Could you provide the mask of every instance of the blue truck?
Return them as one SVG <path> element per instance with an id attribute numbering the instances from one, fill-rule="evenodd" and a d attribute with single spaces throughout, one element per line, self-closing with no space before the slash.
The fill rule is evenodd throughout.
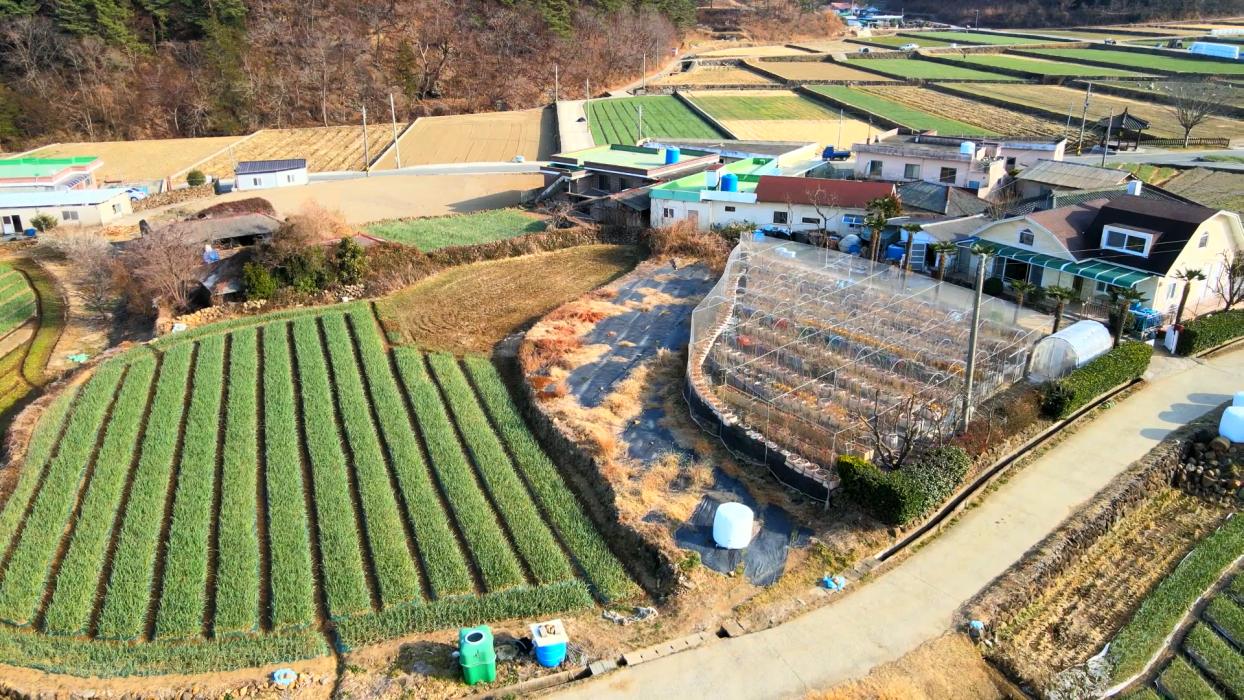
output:
<path id="1" fill-rule="evenodd" d="M 838 150 L 833 146 L 827 146 L 822 153 L 822 159 L 828 161 L 842 161 L 846 160 L 850 157 L 851 153 L 849 150 Z"/>

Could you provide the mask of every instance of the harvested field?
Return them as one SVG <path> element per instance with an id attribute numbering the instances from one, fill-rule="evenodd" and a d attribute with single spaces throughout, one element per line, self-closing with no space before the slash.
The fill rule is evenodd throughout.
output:
<path id="1" fill-rule="evenodd" d="M 903 78 L 911 78 L 927 80 L 966 80 L 1012 82 L 1019 80 L 1015 77 L 919 59 L 851 59 L 847 65 L 860 67 Z"/>
<path id="2" fill-rule="evenodd" d="M 234 162 L 259 160 L 305 158 L 310 172 L 364 170 L 362 126 L 335 126 L 309 128 L 262 130 L 233 148 L 232 154 L 225 152 L 196 167 L 204 173 L 216 177 L 233 178 Z M 393 140 L 392 126 L 386 122 L 368 125 L 368 146 L 372 159 L 380 154 Z"/>
<path id="3" fill-rule="evenodd" d="M 83 676 L 207 673 L 322 656 L 329 650 L 320 627 L 330 623 L 342 651 L 387 638 L 514 617 L 543 616 L 592 606 L 589 584 L 606 600 L 623 600 L 639 592 L 518 415 L 489 361 L 387 346 L 368 302 L 244 318 L 167 337 L 101 362 L 86 380 L 58 396 L 35 426 L 16 487 L 0 514 L 0 542 L 9 559 L 0 580 L 0 662 Z"/>
<path id="4" fill-rule="evenodd" d="M 879 115 L 883 115 L 891 120 L 908 128 L 923 130 L 937 129 L 940 133 L 959 135 L 975 134 L 994 135 L 994 131 L 954 120 L 938 117 L 903 105 L 854 88 L 839 86 L 811 86 L 810 89 L 842 102 Z"/>
<path id="5" fill-rule="evenodd" d="M 919 111 L 1008 135 L 1025 136 L 1052 136 L 1064 134 L 1066 125 L 962 98 L 955 97 L 925 88 L 899 86 L 895 87 L 863 86 L 856 89 L 861 92 L 904 105 Z"/>
<path id="6" fill-rule="evenodd" d="M 1152 81 L 1112 81 L 1100 83 L 1094 83 L 1096 92 L 1099 85 L 1114 90 L 1122 90 L 1127 93 L 1123 97 L 1144 101 L 1155 101 L 1154 97 L 1175 87 L 1187 83 Z M 1236 87 L 1223 82 L 1218 89 L 1223 95 L 1226 104 L 1233 107 L 1244 109 L 1244 87 Z"/>
<path id="7" fill-rule="evenodd" d="M 978 94 L 1022 105 L 1033 106 L 1059 114 L 1066 114 L 1070 108 L 1073 115 L 1081 114 L 1085 94 L 1079 90 L 1049 85 L 965 85 L 945 84 L 945 88 L 969 98 Z M 1107 117 L 1113 108 L 1115 116 L 1126 112 L 1151 123 L 1146 133 L 1156 137 L 1169 138 L 1183 137 L 1183 131 L 1171 107 L 1095 93 L 1089 103 L 1088 118 L 1091 123 Z M 1193 130 L 1193 137 L 1212 137 L 1233 138 L 1244 134 L 1244 122 L 1223 118 L 1211 118 Z"/>
<path id="8" fill-rule="evenodd" d="M 718 138 L 724 136 L 674 96 L 646 96 L 592 101 L 587 103 L 587 111 L 592 135 L 596 144 L 622 144 L 633 145 L 639 140 L 637 131 L 640 107 L 643 111 L 643 135 L 647 137 L 668 138 Z"/>
<path id="9" fill-rule="evenodd" d="M 596 245 L 453 268 L 420 282 L 377 303 L 377 314 L 390 337 L 425 347 L 456 352 L 487 352 L 498 341 L 558 306 L 624 274 L 638 264 L 638 252 L 632 247 Z"/>
<path id="10" fill-rule="evenodd" d="M 555 152 L 556 122 L 555 109 L 549 108 L 518 111 L 420 118 L 402 135 L 399 145 L 402 166 L 448 163 L 512 161 L 515 156 L 522 156 L 527 160 L 545 160 Z M 390 150 L 374 164 L 374 169 L 385 170 L 395 168 L 394 151 Z"/>
<path id="11" fill-rule="evenodd" d="M 44 158 L 76 157 L 93 155 L 103 158 L 105 164 L 94 174 L 100 182 L 136 182 L 158 180 L 170 177 L 238 141 L 242 137 L 212 137 L 202 138 L 58 144 L 34 151 L 30 156 Z M 227 173 L 232 176 L 231 168 Z"/>
<path id="12" fill-rule="evenodd" d="M 1032 54 L 1059 60 L 1101 62 L 1112 66 L 1142 70 L 1156 70 L 1164 73 L 1214 75 L 1244 76 L 1244 63 L 1226 60 L 1216 61 L 1128 52 L 1103 48 L 1067 48 L 1063 49 L 1029 49 Z"/>
<path id="13" fill-rule="evenodd" d="M 820 53 L 851 53 L 859 50 L 861 44 L 853 43 L 849 40 L 813 42 L 800 42 L 795 45 Z M 862 41 L 873 41 L 873 39 L 865 38 L 861 38 Z M 884 51 L 882 48 L 877 50 Z"/>
<path id="14" fill-rule="evenodd" d="M 951 47 L 952 42 L 941 40 L 928 36 L 924 33 L 913 33 L 899 35 L 886 35 L 870 37 L 860 37 L 860 41 L 875 44 L 880 44 L 897 48 L 910 43 L 915 43 L 921 48 Z"/>
<path id="15" fill-rule="evenodd" d="M 1052 61 L 1020 56 L 997 54 L 949 55 L 945 57 L 967 65 L 1016 70 L 1043 76 L 1092 77 L 1116 76 L 1121 77 L 1138 77 L 1143 74 L 1131 71 L 1064 62 Z"/>
<path id="16" fill-rule="evenodd" d="M 767 91 L 735 91 L 689 92 L 685 95 L 709 115 L 718 120 L 782 120 L 795 119 L 808 120 L 837 118 L 837 114 L 815 101 L 787 90 Z"/>
<path id="17" fill-rule="evenodd" d="M 656 86 L 748 85 L 767 85 L 776 84 L 773 80 L 749 70 L 733 66 L 706 66 L 696 65 L 690 71 L 672 74 L 649 84 Z"/>
<path id="18" fill-rule="evenodd" d="M 902 36 L 915 36 L 926 37 L 944 41 L 968 44 L 995 45 L 1028 45 L 1046 43 L 1052 43 L 1056 40 L 1046 40 L 1009 36 L 988 32 L 936 31 L 908 34 L 902 34 Z"/>
<path id="19" fill-rule="evenodd" d="M 313 183 L 306 186 L 264 190 L 263 198 L 273 204 L 279 218 L 298 213 L 307 201 L 314 200 L 328 209 L 340 211 L 348 223 L 357 224 L 398 218 L 438 216 L 517 206 L 523 192 L 542 187 L 543 179 L 538 173 L 463 175 L 392 175 Z M 204 202 L 210 204 L 254 197 L 254 192 L 233 192 Z M 412 192 L 419 192 L 417 197 L 411 196 Z"/>
<path id="20" fill-rule="evenodd" d="M 747 56 L 758 57 L 808 55 L 808 52 L 780 45 L 771 45 L 769 46 L 729 48 L 710 51 L 698 55 L 702 58 L 712 58 L 743 57 Z"/>
<path id="21" fill-rule="evenodd" d="M 1244 215 L 1244 173 L 1215 171 L 1201 168 L 1184 172 L 1163 183 L 1163 188 L 1213 208 L 1231 211 Z"/>
<path id="22" fill-rule="evenodd" d="M 1113 38 L 1120 41 L 1134 36 L 1138 33 L 1154 37 L 1172 37 L 1187 33 L 1179 30 L 1170 30 L 1154 29 L 1150 31 L 1128 26 L 1127 34 L 1111 33 L 1108 27 L 1099 31 L 1083 30 L 1048 30 L 1044 29 L 1024 30 L 1016 30 L 1025 33 L 1029 33 L 1045 35 L 1050 35 L 1072 39 L 1103 40 L 1109 38 Z"/>
<path id="23" fill-rule="evenodd" d="M 886 81 L 891 79 L 882 76 L 854 69 L 840 63 L 832 62 L 780 62 L 774 61 L 766 62 L 758 61 L 754 63 L 763 69 L 776 74 L 787 80 L 802 81 L 814 80 L 819 81 Z"/>
<path id="24" fill-rule="evenodd" d="M 408 219 L 376 223 L 364 227 L 364 233 L 391 241 L 415 246 L 425 252 L 449 246 L 471 245 L 479 243 L 495 241 L 545 230 L 545 222 L 539 217 L 517 209 L 500 209 L 443 217 Z"/>
<path id="25" fill-rule="evenodd" d="M 866 123 L 849 117 L 843 118 L 840 123 L 836 116 L 823 119 L 813 120 L 727 120 L 720 122 L 738 138 L 744 140 L 763 140 L 815 142 L 821 146 L 832 145 L 839 149 L 850 148 L 852 144 L 864 141 L 870 132 L 875 133 L 878 129 L 870 126 Z"/>
<path id="26" fill-rule="evenodd" d="M 1001 700 L 1006 696 L 999 691 L 993 680 L 994 672 L 982 658 L 971 640 L 965 634 L 949 634 L 923 644 L 895 661 L 873 668 L 866 677 L 846 682 L 824 691 L 811 691 L 802 700 L 933 700 Z"/>

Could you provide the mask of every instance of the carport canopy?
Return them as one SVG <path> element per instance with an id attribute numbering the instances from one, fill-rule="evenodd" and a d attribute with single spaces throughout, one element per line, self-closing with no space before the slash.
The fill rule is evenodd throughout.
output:
<path id="1" fill-rule="evenodd" d="M 1030 264 L 1121 287 L 1131 287 L 1155 275 L 1102 261 L 1087 260 L 1082 262 L 1071 261 L 1024 249 L 977 238 L 969 238 L 960 242 L 960 247 L 969 248 L 976 242 L 991 247 L 998 256 Z"/>

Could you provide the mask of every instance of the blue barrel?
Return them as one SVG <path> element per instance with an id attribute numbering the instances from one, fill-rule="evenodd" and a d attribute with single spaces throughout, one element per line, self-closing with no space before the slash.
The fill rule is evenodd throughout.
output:
<path id="1" fill-rule="evenodd" d="M 721 177 L 721 191 L 730 192 L 738 192 L 738 176 L 733 173 L 727 173 Z"/>
<path id="2" fill-rule="evenodd" d="M 678 163 L 680 159 L 680 148 L 676 147 L 670 147 L 665 149 L 664 164 L 666 165 L 670 165 Z"/>
<path id="3" fill-rule="evenodd" d="M 537 662 L 542 666 L 549 668 L 553 668 L 559 665 L 564 661 L 566 654 L 566 643 L 562 642 L 545 646 L 536 645 L 535 651 Z"/>

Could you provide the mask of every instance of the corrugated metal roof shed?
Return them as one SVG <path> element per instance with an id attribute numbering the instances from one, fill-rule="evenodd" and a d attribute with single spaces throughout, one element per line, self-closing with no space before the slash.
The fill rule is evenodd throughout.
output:
<path id="1" fill-rule="evenodd" d="M 1070 162 L 1043 160 L 1019 173 L 1017 180 L 1028 181 L 1061 187 L 1083 190 L 1109 187 L 1121 184 L 1133 178 L 1132 174 L 1124 170 L 1106 168 Z"/>
<path id="2" fill-rule="evenodd" d="M 283 159 L 281 160 L 248 161 L 239 162 L 235 171 L 236 176 L 271 173 L 306 168 L 306 159 Z"/>
<path id="3" fill-rule="evenodd" d="M 0 193 L 0 208 L 25 208 L 98 205 L 119 197 L 129 198 L 127 190 L 119 188 L 113 189 L 76 190 L 12 193 Z"/>

